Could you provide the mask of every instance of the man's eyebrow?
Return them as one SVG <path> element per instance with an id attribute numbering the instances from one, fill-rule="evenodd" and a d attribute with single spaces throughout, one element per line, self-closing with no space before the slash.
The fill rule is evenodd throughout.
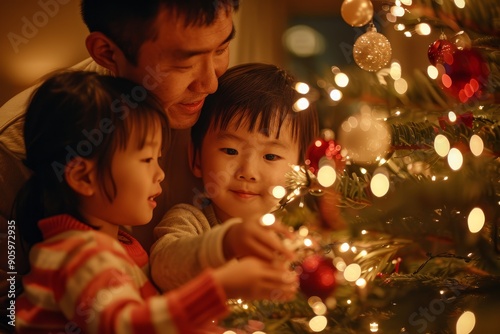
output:
<path id="1" fill-rule="evenodd" d="M 213 50 L 176 50 L 175 53 L 176 58 L 183 59 L 188 59 L 195 56 L 211 52 Z M 223 45 L 229 42 L 233 39 L 234 39 L 236 32 L 234 24 L 230 33 L 227 37 L 220 45 Z"/>

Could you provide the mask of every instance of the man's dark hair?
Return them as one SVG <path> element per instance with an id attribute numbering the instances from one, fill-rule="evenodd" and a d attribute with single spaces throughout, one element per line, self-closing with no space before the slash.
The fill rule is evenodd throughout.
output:
<path id="1" fill-rule="evenodd" d="M 156 39 L 158 34 L 156 27 L 156 19 L 162 9 L 172 11 L 178 17 L 183 18 L 185 25 L 212 25 L 220 10 L 235 11 L 239 9 L 239 0 L 149 0 L 145 1 L 129 0 L 81 0 L 81 12 L 83 20 L 90 32 L 101 32 L 113 41 L 122 51 L 130 63 L 137 65 L 137 53 L 144 42 Z"/>

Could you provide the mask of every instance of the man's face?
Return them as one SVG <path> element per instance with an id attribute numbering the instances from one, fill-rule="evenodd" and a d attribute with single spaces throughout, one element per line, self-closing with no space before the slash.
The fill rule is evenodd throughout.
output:
<path id="1" fill-rule="evenodd" d="M 138 65 L 134 66 L 126 61 L 117 62 L 118 66 L 118 76 L 125 77 L 143 85 L 147 89 L 155 93 L 162 102 L 170 122 L 170 126 L 175 129 L 183 129 L 191 127 L 198 118 L 206 96 L 216 91 L 218 85 L 217 80 L 227 69 L 229 61 L 229 43 L 234 35 L 232 17 L 232 12 L 228 13 L 224 10 L 220 10 L 217 19 L 209 26 L 186 26 L 183 18 L 162 9 L 157 19 L 156 24 L 158 31 L 158 36 L 152 41 L 145 42 L 140 49 L 138 55 Z"/>

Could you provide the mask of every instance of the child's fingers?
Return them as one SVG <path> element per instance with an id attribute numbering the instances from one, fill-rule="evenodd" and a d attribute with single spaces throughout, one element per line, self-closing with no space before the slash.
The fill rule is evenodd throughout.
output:
<path id="1" fill-rule="evenodd" d="M 271 261 L 276 260 L 277 256 L 279 258 L 291 259 L 290 260 L 294 258 L 294 253 L 286 247 L 281 239 L 272 231 L 265 229 L 257 237 L 259 242 L 267 249 L 266 260 Z"/>

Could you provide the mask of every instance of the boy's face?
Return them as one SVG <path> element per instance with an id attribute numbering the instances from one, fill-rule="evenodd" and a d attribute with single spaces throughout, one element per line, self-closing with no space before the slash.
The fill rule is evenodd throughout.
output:
<path id="1" fill-rule="evenodd" d="M 280 201 L 272 195 L 272 191 L 275 186 L 285 186 L 285 173 L 291 170 L 289 164 L 297 164 L 299 160 L 299 143 L 292 139 L 290 126 L 287 122 L 282 126 L 279 138 L 275 139 L 275 132 L 268 137 L 257 132 L 248 132 L 246 123 L 236 130 L 232 121 L 226 130 L 222 131 L 209 130 L 203 140 L 201 151 L 197 158 L 194 170 L 195 175 L 203 179 L 206 194 L 212 201 L 217 218 L 222 221 L 232 217 L 250 218 L 263 215 L 271 210 Z"/>
<path id="2" fill-rule="evenodd" d="M 214 92 L 217 88 L 217 80 L 227 69 L 229 61 L 229 44 L 234 34 L 233 29 L 232 12 L 228 13 L 224 10 L 220 10 L 217 18 L 211 25 L 207 26 L 192 25 L 186 26 L 182 17 L 178 17 L 173 13 L 162 10 L 157 19 L 156 24 L 158 31 L 158 35 L 154 40 L 145 42 L 138 52 L 138 65 L 134 66 L 124 59 L 117 59 L 117 71 L 116 75 L 125 77 L 143 85 L 158 96 L 162 102 L 170 122 L 170 126 L 175 129 L 182 129 L 191 127 L 197 120 L 206 96 Z"/>

